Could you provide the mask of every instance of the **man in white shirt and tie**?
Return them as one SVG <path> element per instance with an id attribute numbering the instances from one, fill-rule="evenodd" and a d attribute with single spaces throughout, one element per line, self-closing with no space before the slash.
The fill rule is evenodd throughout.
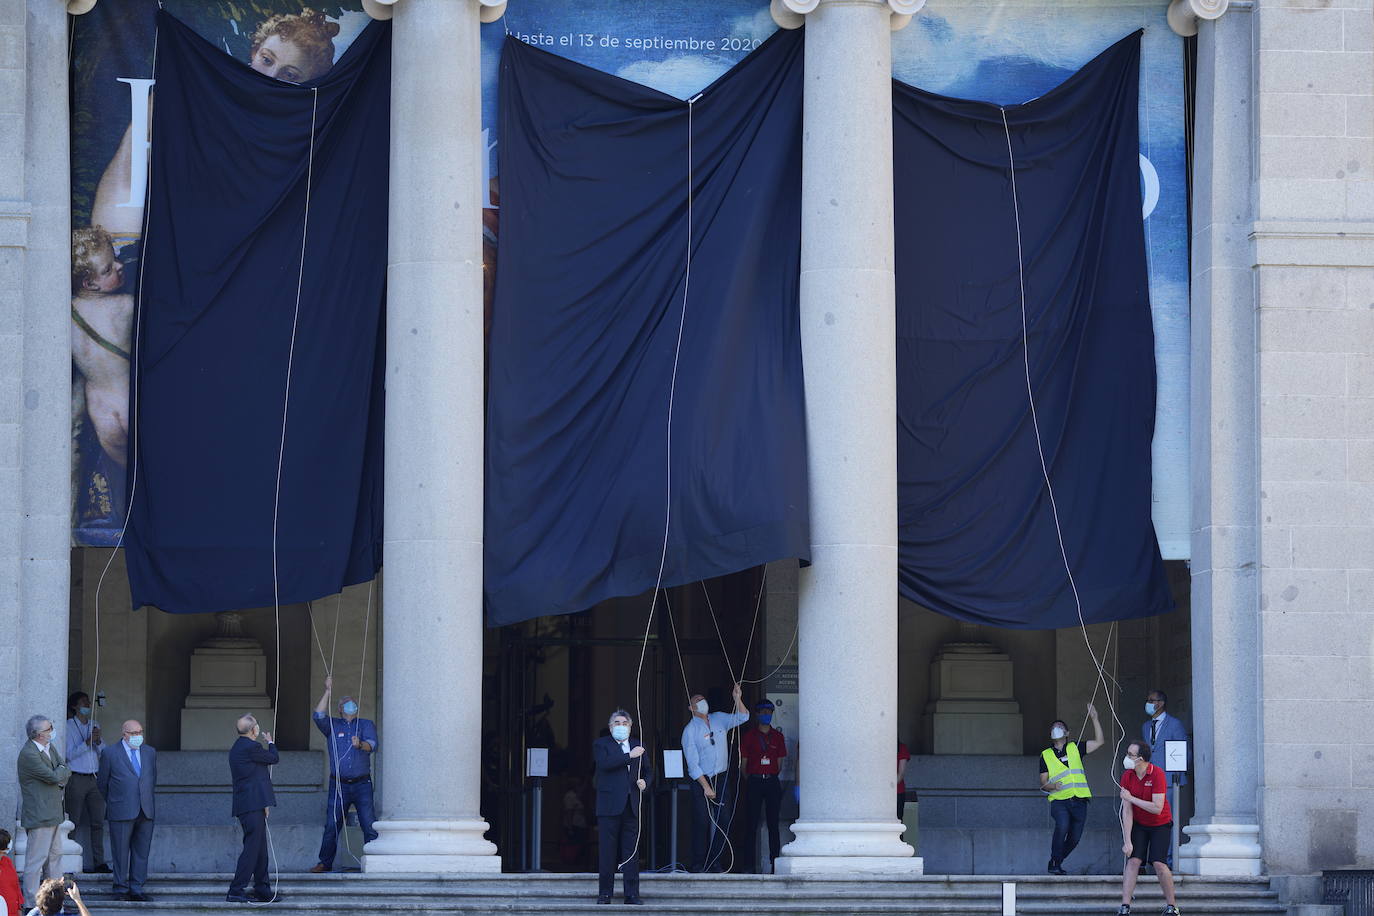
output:
<path id="1" fill-rule="evenodd" d="M 92 709 L 89 695 L 77 690 L 68 699 L 69 718 L 65 732 L 66 756 L 72 773 L 65 790 L 66 810 L 68 817 L 74 824 L 73 839 L 77 839 L 83 826 L 89 828 L 89 842 L 80 842 L 92 865 L 86 871 L 96 873 L 107 873 L 111 870 L 105 859 L 104 837 L 105 803 L 96 783 L 101 751 L 104 747 L 99 724 L 91 720 Z"/>

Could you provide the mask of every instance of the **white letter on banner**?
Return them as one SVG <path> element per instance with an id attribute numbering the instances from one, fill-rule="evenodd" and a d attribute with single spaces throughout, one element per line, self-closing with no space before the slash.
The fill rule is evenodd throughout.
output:
<path id="1" fill-rule="evenodd" d="M 131 93 L 131 136 L 130 193 L 129 200 L 117 206 L 143 208 L 146 194 L 149 143 L 149 95 L 155 81 L 151 79 L 119 78 L 118 81 L 129 84 Z"/>

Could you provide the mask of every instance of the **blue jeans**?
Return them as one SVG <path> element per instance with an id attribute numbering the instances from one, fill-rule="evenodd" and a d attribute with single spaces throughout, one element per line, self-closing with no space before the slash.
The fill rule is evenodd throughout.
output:
<path id="1" fill-rule="evenodd" d="M 1071 798 L 1050 801 L 1050 812 L 1055 824 L 1052 839 L 1051 861 L 1057 864 L 1062 863 L 1078 845 L 1085 827 L 1088 808 L 1088 800 L 1083 798 Z"/>
<path id="2" fill-rule="evenodd" d="M 373 826 L 375 819 L 373 799 L 373 786 L 370 779 L 350 784 L 340 784 L 331 776 L 328 787 L 328 812 L 319 854 L 319 862 L 327 868 L 332 868 L 337 851 L 338 835 L 343 828 L 346 814 L 350 806 L 354 808 L 366 843 L 376 839 L 378 835 Z"/>

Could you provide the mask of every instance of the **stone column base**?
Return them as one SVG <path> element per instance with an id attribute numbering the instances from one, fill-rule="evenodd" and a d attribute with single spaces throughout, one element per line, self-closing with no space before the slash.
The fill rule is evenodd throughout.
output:
<path id="1" fill-rule="evenodd" d="M 899 839 L 905 826 L 895 819 L 889 822 L 841 822 L 799 821 L 791 827 L 796 839 L 784 847 L 781 856 L 774 861 L 775 874 L 806 875 L 904 875 L 911 876 L 923 874 L 923 859 L 914 856 L 914 849 Z"/>
<path id="2" fill-rule="evenodd" d="M 1259 876 L 1263 874 L 1262 848 L 1259 841 L 1260 832 L 1257 825 L 1203 822 L 1192 824 L 1182 829 L 1190 838 L 1190 842 L 1176 850 L 1180 873 L 1204 876 Z"/>
<path id="3" fill-rule="evenodd" d="M 378 838 L 364 846 L 363 871 L 367 873 L 420 873 L 487 874 L 500 873 L 502 865 L 496 846 L 483 837 L 489 826 L 482 819 L 387 819 L 375 822 Z"/>

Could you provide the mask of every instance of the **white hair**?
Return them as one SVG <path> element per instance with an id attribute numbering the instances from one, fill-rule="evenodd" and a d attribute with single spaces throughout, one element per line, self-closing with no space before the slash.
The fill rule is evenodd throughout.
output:
<path id="1" fill-rule="evenodd" d="M 608 726 L 609 728 L 617 717 L 623 717 L 632 723 L 633 719 L 628 712 L 622 709 L 617 709 L 612 713 L 608 719 Z"/>

